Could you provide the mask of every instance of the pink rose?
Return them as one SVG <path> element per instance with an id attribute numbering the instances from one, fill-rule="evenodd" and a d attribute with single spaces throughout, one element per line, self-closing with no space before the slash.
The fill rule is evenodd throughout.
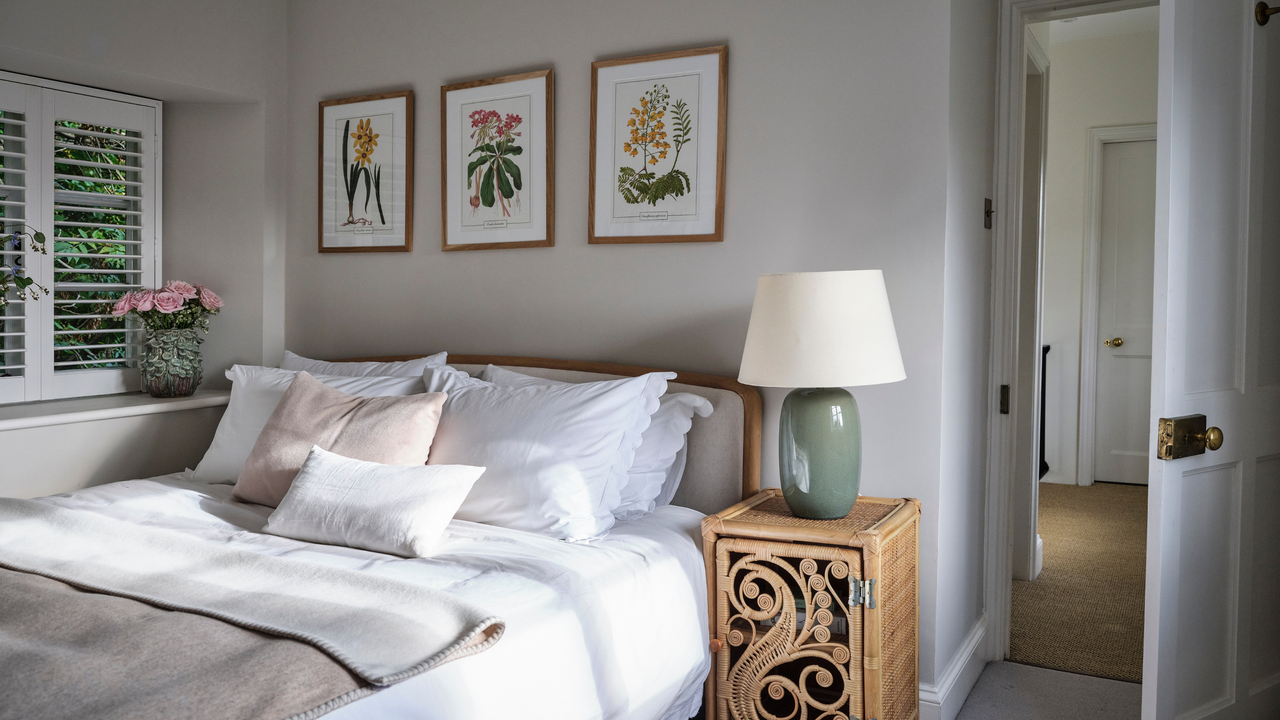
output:
<path id="1" fill-rule="evenodd" d="M 189 283 L 175 280 L 171 280 L 164 285 L 163 290 L 164 291 L 176 294 L 183 299 L 190 299 L 197 298 L 199 294 L 195 286 Z"/>
<path id="2" fill-rule="evenodd" d="M 152 310 L 154 306 L 155 295 L 155 291 L 148 289 L 135 292 L 133 302 L 134 308 L 140 312 L 144 312 Z"/>
<path id="3" fill-rule="evenodd" d="M 223 307 L 223 302 L 217 294 L 207 288 L 200 286 L 196 286 L 198 290 L 200 302 L 206 310 L 215 310 Z"/>
<path id="4" fill-rule="evenodd" d="M 126 292 L 117 302 L 110 313 L 114 316 L 122 316 L 126 314 L 134 308 L 134 292 Z"/>
<path id="5" fill-rule="evenodd" d="M 155 294 L 154 299 L 155 309 L 165 314 L 170 314 L 182 308 L 184 303 L 184 299 L 176 293 L 168 291 L 161 291 Z"/>

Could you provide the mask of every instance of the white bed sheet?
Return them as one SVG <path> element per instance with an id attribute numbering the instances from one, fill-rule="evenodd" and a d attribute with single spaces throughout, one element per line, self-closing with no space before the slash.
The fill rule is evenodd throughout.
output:
<path id="1" fill-rule="evenodd" d="M 640 520 L 618 522 L 606 538 L 588 543 L 567 543 L 524 532 L 454 520 L 434 557 L 412 560 L 363 550 L 309 543 L 260 533 L 271 508 L 230 501 L 230 485 L 208 485 L 191 480 L 189 472 L 150 479 L 118 482 L 45 498 L 43 502 L 179 532 L 247 550 L 349 568 L 446 590 L 481 605 L 507 621 L 506 635 L 489 651 L 455 661 L 325 715 L 333 720 L 363 719 L 552 718 L 559 720 L 618 718 L 683 720 L 695 714 L 701 703 L 702 683 L 709 669 L 705 573 L 700 551 L 700 512 L 669 505 Z"/>

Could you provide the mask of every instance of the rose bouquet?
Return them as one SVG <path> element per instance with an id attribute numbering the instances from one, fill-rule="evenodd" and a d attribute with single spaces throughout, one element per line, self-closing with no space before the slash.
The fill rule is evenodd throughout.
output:
<path id="1" fill-rule="evenodd" d="M 140 360 L 140 368 L 145 389 L 154 397 L 181 397 L 193 394 L 202 379 L 202 361 L 199 345 L 203 340 L 196 330 L 209 331 L 209 316 L 217 314 L 224 303 L 217 294 L 205 287 L 180 281 L 170 281 L 159 289 L 127 292 L 114 306 L 112 315 L 122 316 L 132 313 L 142 321 L 148 335 Z"/>
<path id="2" fill-rule="evenodd" d="M 133 312 L 149 331 L 172 329 L 197 328 L 208 332 L 208 316 L 217 314 L 223 305 L 221 298 L 208 288 L 172 279 L 159 290 L 144 290 L 127 292 L 114 306 L 111 315 L 120 316 Z"/>

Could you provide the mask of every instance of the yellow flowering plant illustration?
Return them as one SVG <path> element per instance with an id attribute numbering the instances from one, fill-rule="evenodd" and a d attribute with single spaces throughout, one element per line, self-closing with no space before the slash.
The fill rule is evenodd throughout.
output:
<path id="1" fill-rule="evenodd" d="M 683 98 L 670 105 L 670 96 L 666 86 L 655 84 L 652 89 L 643 94 L 637 107 L 632 108 L 627 123 L 629 138 L 622 146 L 623 152 L 631 157 L 640 159 L 640 169 L 620 166 L 618 178 L 618 190 L 628 204 L 648 203 L 654 205 L 669 196 L 680 197 L 692 189 L 688 174 L 676 168 L 682 147 L 689 142 L 693 130 L 688 107 Z M 657 169 L 674 147 L 675 153 L 667 172 L 659 177 Z M 668 109 L 672 110 L 670 142 L 666 124 Z"/>
<path id="2" fill-rule="evenodd" d="M 342 161 L 344 169 L 343 179 L 348 202 L 348 218 L 344 226 L 355 225 L 372 225 L 371 221 L 363 218 L 354 219 L 354 201 L 363 175 L 365 192 L 364 211 L 367 212 L 370 198 L 374 199 L 382 224 L 386 224 L 380 198 L 381 165 L 372 163 L 372 157 L 376 151 L 380 135 L 373 132 L 371 118 L 358 120 L 356 133 L 350 132 L 350 120 L 346 121 L 343 133 Z M 349 162 L 349 149 L 354 152 L 355 158 Z"/>

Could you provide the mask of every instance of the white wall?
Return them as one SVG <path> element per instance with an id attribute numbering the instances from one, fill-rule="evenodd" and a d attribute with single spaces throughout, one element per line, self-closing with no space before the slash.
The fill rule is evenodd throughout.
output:
<path id="1" fill-rule="evenodd" d="M 222 371 L 233 362 L 272 362 L 283 353 L 283 271 L 284 207 L 282 201 L 286 84 L 285 1 L 229 0 L 204 3 L 175 3 L 162 0 L 128 0 L 107 5 L 89 0 L 19 0 L 6 3 L 0 46 L 0 69 L 163 100 L 163 276 L 207 284 L 225 298 L 228 307 L 213 320 L 205 351 L 205 388 L 227 387 Z M 213 432 L 208 420 L 221 412 L 172 413 L 164 424 L 127 419 L 62 426 L 56 433 L 47 429 L 0 432 L 0 456 L 22 459 L 22 478 L 32 488 L 50 491 L 174 470 L 197 461 Z M 79 448 L 75 457 L 41 461 L 53 444 Z M 168 437 L 172 447 L 162 451 L 150 447 L 155 437 Z M 5 494 L 23 494 L 6 480 Z"/>
<path id="2" fill-rule="evenodd" d="M 1077 465 L 1080 350 L 1086 180 L 1088 128 L 1156 122 L 1158 32 L 1140 33 L 1060 42 L 1056 33 L 1048 49 L 1051 63 L 1046 191 L 1042 335 L 1043 343 L 1051 345 L 1046 376 L 1046 459 L 1052 469 L 1043 480 L 1076 484 L 1079 472 Z"/>
<path id="3" fill-rule="evenodd" d="M 984 530 L 986 466 L 986 419 L 991 396 L 988 381 L 990 263 L 991 231 L 984 228 L 984 199 L 992 196 L 994 140 L 996 4 L 979 0 L 952 0 L 950 38 L 948 184 L 944 276 L 943 370 L 940 427 L 942 438 L 939 475 L 938 520 L 938 566 L 935 592 L 946 601 L 938 601 L 935 646 L 936 678 L 941 681 L 948 664 L 958 665 L 954 688 L 939 687 L 941 707 L 936 717 L 954 717 L 987 658 L 959 656 L 967 638 L 979 628 L 984 608 Z"/>

